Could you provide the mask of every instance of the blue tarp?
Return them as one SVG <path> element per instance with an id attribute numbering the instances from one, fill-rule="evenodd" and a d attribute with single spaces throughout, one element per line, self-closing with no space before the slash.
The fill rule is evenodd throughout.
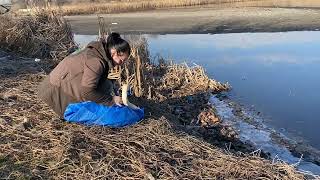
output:
<path id="1" fill-rule="evenodd" d="M 134 110 L 126 106 L 119 106 L 115 105 L 110 107 L 99 104 L 92 102 L 80 102 L 82 103 L 69 104 L 65 111 L 64 115 L 64 119 L 69 122 L 79 123 L 90 126 L 91 125 L 96 125 L 114 127 L 122 127 L 132 125 L 143 119 L 144 115 L 144 109 L 138 109 Z"/>

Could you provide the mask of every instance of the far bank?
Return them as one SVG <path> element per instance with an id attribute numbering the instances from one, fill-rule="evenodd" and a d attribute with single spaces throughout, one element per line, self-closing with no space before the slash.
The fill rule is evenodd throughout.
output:
<path id="1" fill-rule="evenodd" d="M 189 8 L 183 8 L 154 10 L 141 12 L 137 12 L 113 14 L 104 14 L 99 16 L 104 17 L 106 22 L 111 30 L 119 32 L 123 34 L 196 34 L 210 33 L 214 34 L 221 33 L 257 32 L 269 32 L 300 31 L 305 30 L 312 31 L 316 31 L 320 29 L 320 9 L 286 8 L 266 8 L 258 7 L 236 8 L 193 7 Z M 82 16 L 66 16 L 66 19 L 71 23 L 72 29 L 75 34 L 81 34 L 92 35 L 97 34 L 98 24 L 98 15 L 84 15 Z"/>

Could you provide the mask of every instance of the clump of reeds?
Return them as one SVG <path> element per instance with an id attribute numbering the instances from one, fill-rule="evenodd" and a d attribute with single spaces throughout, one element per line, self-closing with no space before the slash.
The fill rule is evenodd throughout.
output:
<path id="1" fill-rule="evenodd" d="M 60 60 L 70 53 L 75 46 L 73 39 L 73 35 L 71 31 L 70 25 L 61 17 L 52 12 L 38 10 L 29 16 L 21 17 L 14 17 L 11 15 L 2 15 L 0 23 L 0 48 L 26 56 L 30 57 L 43 58 L 50 58 Z"/>
<path id="2" fill-rule="evenodd" d="M 229 83 L 224 84 L 208 77 L 203 67 L 197 65 L 190 67 L 185 63 L 181 64 L 174 64 L 167 61 L 160 57 L 157 62 L 152 61 L 149 56 L 147 39 L 142 36 L 128 35 L 124 37 L 130 42 L 131 48 L 131 55 L 127 63 L 117 72 L 122 73 L 123 76 L 118 77 L 125 77 L 119 80 L 120 85 L 124 81 L 127 85 L 130 78 L 131 80 L 131 85 L 133 89 L 133 92 L 136 97 L 146 97 L 150 99 L 153 95 L 160 96 L 169 96 L 172 98 L 181 97 L 194 94 L 207 92 L 214 93 L 218 93 L 224 91 L 228 91 L 230 87 Z M 102 32 L 106 29 L 104 24 L 100 22 L 100 32 Z M 152 93 L 152 91 L 156 91 L 156 93 Z M 106 32 L 101 34 L 107 34 Z"/>
<path id="3" fill-rule="evenodd" d="M 130 76 L 130 72 L 131 73 L 134 79 L 132 85 L 135 96 L 140 97 L 142 96 L 145 91 L 146 85 L 151 83 L 147 81 L 147 78 L 145 73 L 147 73 L 146 65 L 150 62 L 149 56 L 148 45 L 146 39 L 140 36 L 127 36 L 132 48 L 131 57 L 125 67 L 126 71 L 126 77 Z"/>
<path id="4" fill-rule="evenodd" d="M 166 71 L 161 80 L 161 84 L 160 84 L 159 88 L 172 90 L 173 97 L 180 97 L 189 94 L 193 94 L 203 92 L 212 92 L 216 93 L 229 90 L 230 87 L 229 84 L 224 84 L 217 81 L 208 77 L 203 67 L 197 65 L 190 67 L 185 63 L 181 64 L 169 64 L 165 66 Z"/>
<path id="5" fill-rule="evenodd" d="M 131 51 L 129 59 L 122 67 L 116 66 L 111 72 L 113 79 L 117 79 L 118 85 L 120 87 L 122 83 L 128 84 L 132 87 L 134 95 L 137 97 L 142 97 L 144 90 L 144 85 L 148 83 L 147 81 L 144 81 L 145 77 L 145 65 L 150 61 L 149 58 L 148 46 L 145 38 L 141 36 L 136 36 L 126 35 L 125 38 L 129 42 L 131 47 Z M 99 27 L 99 39 L 105 40 L 109 33 L 110 33 L 103 17 L 98 17 Z"/>

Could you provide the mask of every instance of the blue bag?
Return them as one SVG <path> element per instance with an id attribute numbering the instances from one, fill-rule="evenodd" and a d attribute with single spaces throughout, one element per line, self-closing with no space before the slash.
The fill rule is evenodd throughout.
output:
<path id="1" fill-rule="evenodd" d="M 96 125 L 114 127 L 122 127 L 132 125 L 143 119 L 144 115 L 144 109 L 132 109 L 126 106 L 119 106 L 115 105 L 110 107 L 88 101 L 89 102 L 84 102 L 72 104 L 69 104 L 65 111 L 64 115 L 64 119 L 69 122 L 74 122 L 79 123 L 90 126 L 91 125 Z"/>

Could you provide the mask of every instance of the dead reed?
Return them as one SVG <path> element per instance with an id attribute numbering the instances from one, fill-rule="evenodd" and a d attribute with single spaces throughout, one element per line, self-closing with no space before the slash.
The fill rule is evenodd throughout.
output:
<path id="1" fill-rule="evenodd" d="M 15 17 L 11 15 L 2 15 L 0 23 L 0 47 L 1 49 L 17 53 L 25 56 L 39 58 L 50 58 L 60 60 L 70 53 L 75 46 L 70 26 L 61 16 L 59 16 L 52 12 L 47 12 L 36 10 L 32 15 L 25 17 Z"/>

